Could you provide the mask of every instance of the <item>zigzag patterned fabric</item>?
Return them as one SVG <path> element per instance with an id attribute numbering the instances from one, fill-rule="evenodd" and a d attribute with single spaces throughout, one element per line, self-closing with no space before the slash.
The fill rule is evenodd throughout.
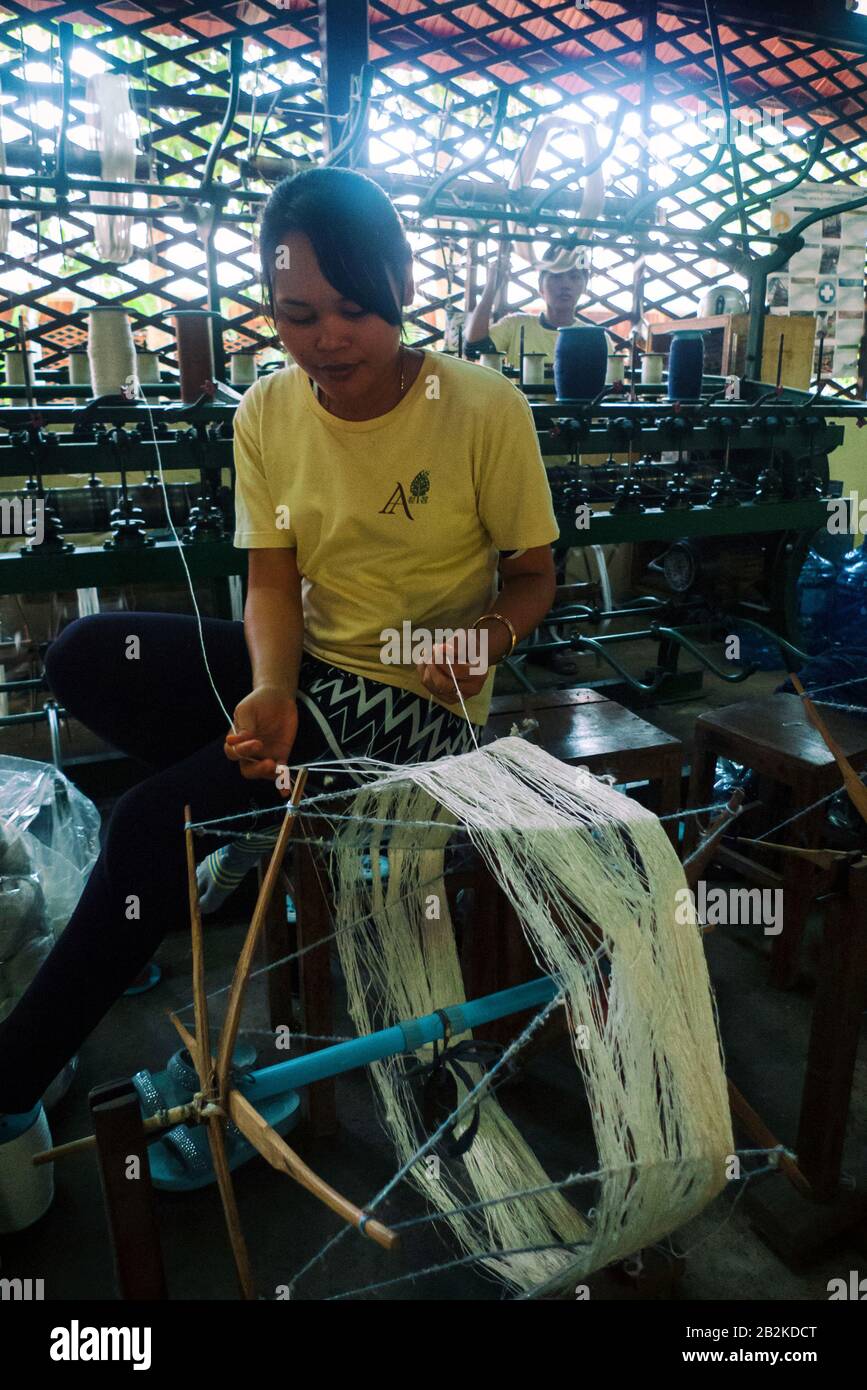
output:
<path id="1" fill-rule="evenodd" d="M 465 719 L 402 688 L 377 683 L 306 655 L 299 674 L 298 702 L 311 714 L 320 746 L 324 740 L 327 755 L 343 760 L 364 755 L 398 765 L 414 762 L 426 762 L 468 751 L 473 745 L 471 729 Z M 204 858 L 196 868 L 201 910 L 206 915 L 216 911 L 274 844 L 280 828 L 278 824 L 236 837 Z M 300 743 L 292 752 L 293 763 L 307 759 L 307 750 Z M 350 773 L 352 782 L 360 780 Z"/>
<path id="2" fill-rule="evenodd" d="M 316 674 L 309 684 L 304 681 L 307 660 L 302 668 L 298 701 L 305 706 L 317 722 L 335 757 L 343 759 L 362 755 L 397 764 L 426 761 L 467 751 L 473 747 L 471 728 L 463 718 L 430 701 L 426 702 L 412 691 L 368 680 L 337 667 L 315 661 Z"/>

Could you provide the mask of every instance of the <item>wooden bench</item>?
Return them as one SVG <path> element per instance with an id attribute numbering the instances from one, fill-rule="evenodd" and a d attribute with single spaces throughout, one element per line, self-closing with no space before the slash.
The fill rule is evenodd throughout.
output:
<path id="1" fill-rule="evenodd" d="M 680 805 L 683 748 L 681 742 L 595 690 L 581 689 L 494 697 L 482 744 L 508 735 L 513 724 L 520 725 L 526 717 L 537 720 L 539 727 L 527 737 L 560 761 L 572 766 L 585 766 L 596 775 L 612 774 L 619 783 L 645 782 L 654 790 L 656 812 L 660 817 L 674 813 Z M 672 821 L 666 828 L 673 843 L 677 841 L 677 823 Z"/>
<path id="2" fill-rule="evenodd" d="M 768 838 L 810 849 L 820 848 L 828 809 L 826 797 L 842 786 L 842 774 L 819 732 L 809 723 L 801 699 L 795 694 L 780 693 L 709 711 L 696 721 L 688 805 L 699 808 L 711 801 L 717 759 L 723 757 L 752 769 L 779 790 L 780 822 L 799 816 Z M 809 861 L 794 855 L 787 858 L 785 879 L 769 865 L 770 859 L 758 861 L 729 848 L 721 849 L 717 859 L 764 887 L 784 887 L 784 929 L 773 939 L 771 977 L 775 986 L 790 987 L 796 979 L 800 947 L 817 880 L 817 871 Z M 818 705 L 823 721 L 857 772 L 867 767 L 867 721 Z M 687 849 L 693 843 L 697 830 L 695 817 L 686 820 Z"/>

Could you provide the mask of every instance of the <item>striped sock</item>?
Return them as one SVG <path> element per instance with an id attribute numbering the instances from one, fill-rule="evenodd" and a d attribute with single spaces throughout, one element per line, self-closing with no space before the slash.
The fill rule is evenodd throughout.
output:
<path id="1" fill-rule="evenodd" d="M 273 849 L 279 832 L 279 825 L 268 830 L 246 834 L 231 841 L 210 854 L 198 864 L 196 874 L 202 914 L 206 915 L 217 910 L 264 855 Z"/>

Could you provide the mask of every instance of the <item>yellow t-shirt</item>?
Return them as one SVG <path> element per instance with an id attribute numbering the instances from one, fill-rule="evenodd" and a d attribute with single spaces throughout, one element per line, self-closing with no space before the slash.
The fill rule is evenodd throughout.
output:
<path id="1" fill-rule="evenodd" d="M 538 316 L 522 313 L 514 313 L 504 317 L 490 328 L 489 335 L 499 352 L 504 353 L 510 365 L 520 369 L 521 327 L 524 329 L 524 353 L 542 352 L 548 365 L 553 364 L 558 330 L 544 327 Z M 614 341 L 606 334 L 609 354 L 614 351 Z M 576 326 L 583 326 L 583 321 L 575 319 Z"/>
<path id="2" fill-rule="evenodd" d="M 259 379 L 246 393 L 234 417 L 237 527 L 233 544 L 240 548 L 295 548 L 302 581 L 306 651 L 345 670 L 431 698 L 419 680 L 414 664 L 384 664 L 385 633 L 463 629 L 493 605 L 499 551 L 528 549 L 553 542 L 559 534 L 530 409 L 523 395 L 501 374 L 457 358 L 427 351 L 417 378 L 397 407 L 372 421 L 344 421 L 324 410 L 302 369 L 294 366 Z M 493 680 L 493 669 L 481 693 L 465 702 L 472 722 L 486 722 Z M 460 703 L 444 706 L 460 715 Z"/>
<path id="3" fill-rule="evenodd" d="M 510 365 L 516 368 L 520 368 L 521 329 L 524 328 L 524 353 L 540 352 L 545 354 L 546 363 L 553 363 L 558 330 L 545 328 L 540 321 L 538 316 L 522 313 L 514 313 L 505 316 L 490 328 L 489 335 L 499 352 L 504 353 Z"/>

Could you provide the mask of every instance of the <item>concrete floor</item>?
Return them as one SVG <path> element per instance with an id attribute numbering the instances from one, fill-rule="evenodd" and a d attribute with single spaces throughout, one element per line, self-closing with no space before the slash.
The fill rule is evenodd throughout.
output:
<path id="1" fill-rule="evenodd" d="M 769 989 L 761 936 L 719 928 L 706 937 L 709 964 L 716 992 L 728 1074 L 778 1137 L 790 1144 L 796 1135 L 803 1062 L 811 1010 L 810 987 L 783 994 Z M 845 1243 L 798 1274 L 787 1268 L 752 1231 L 742 1199 L 744 1186 L 734 1185 L 673 1241 L 688 1256 L 679 1294 L 681 1299 L 759 1301 L 827 1299 L 827 1281 L 863 1266 L 867 1246 Z M 57 1197 L 49 1214 L 31 1230 L 0 1240 L 3 1275 L 45 1279 L 46 1299 L 103 1299 L 115 1296 L 96 1160 L 81 1154 L 56 1167 Z M 87 1094 L 92 1085 L 129 1074 L 144 1065 L 158 1070 L 177 1046 L 166 1012 L 190 1000 L 190 954 L 187 933 L 170 933 L 158 955 L 164 974 L 159 987 L 147 995 L 120 1001 L 86 1043 L 73 1089 L 50 1118 L 56 1143 L 88 1132 Z M 261 1294 L 272 1298 L 340 1226 L 336 1217 L 257 1160 L 236 1174 L 238 1200 Z M 580 1087 L 565 1044 L 537 1055 L 499 1097 L 555 1177 L 594 1162 L 593 1142 Z M 334 1140 L 314 1140 L 301 1125 L 290 1140 L 304 1159 L 335 1186 L 361 1205 L 395 1169 L 394 1158 L 373 1110 L 371 1087 L 363 1071 L 337 1080 L 340 1132 Z M 169 1288 L 174 1299 L 233 1299 L 234 1277 L 214 1189 L 183 1196 L 160 1195 L 158 1206 Z M 397 1255 L 389 1255 L 351 1234 L 298 1285 L 297 1298 L 320 1299 L 449 1260 L 455 1249 L 429 1226 L 407 1234 Z M 403 1282 L 368 1298 L 410 1300 L 497 1300 L 500 1287 L 468 1267 Z M 781 677 L 766 673 L 734 691 L 708 676 L 703 699 L 656 709 L 644 717 L 688 743 L 696 716 L 709 707 L 771 690 Z M 218 919 L 207 919 L 208 988 L 226 983 L 238 949 L 251 898 L 248 884 Z M 844 1165 L 849 1180 L 867 1183 L 867 1051 L 861 1044 Z M 272 1057 L 262 986 L 253 986 L 245 1019 L 263 1061 Z M 396 1221 L 419 1212 L 419 1198 L 400 1190 L 385 1210 L 383 1219 Z M 602 1274 L 592 1281 L 593 1298 L 633 1298 L 635 1292 Z M 12 753 L 44 758 L 38 735 L 22 734 Z M 76 752 L 88 746 L 85 731 L 74 729 Z M 346 1018 L 337 1019 L 337 1032 L 353 1032 Z M 636 670 L 652 653 L 633 652 Z M 755 1182 L 785 1183 L 776 1173 Z"/>

